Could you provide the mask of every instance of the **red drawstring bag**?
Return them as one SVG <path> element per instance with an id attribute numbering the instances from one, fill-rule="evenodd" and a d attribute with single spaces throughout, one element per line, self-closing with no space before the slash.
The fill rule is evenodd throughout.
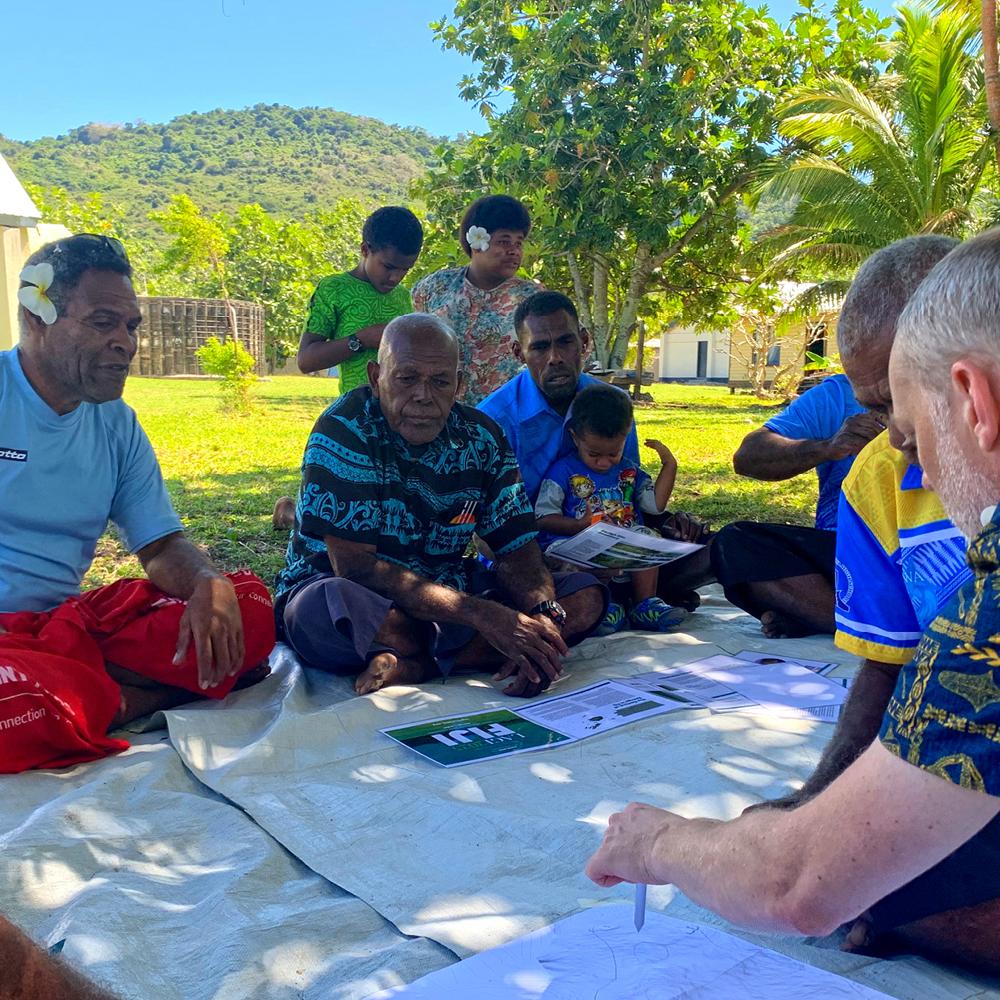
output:
<path id="1" fill-rule="evenodd" d="M 265 585 L 250 571 L 227 574 L 236 591 L 244 627 L 245 657 L 239 674 L 225 678 L 215 687 L 200 689 L 195 644 L 191 640 L 184 663 L 173 664 L 181 620 L 187 604 L 165 594 L 145 579 L 124 579 L 72 599 L 105 660 L 154 680 L 219 700 L 229 693 L 241 674 L 267 658 L 275 645 L 275 629 L 272 601 Z"/>
<path id="2" fill-rule="evenodd" d="M 93 760 L 129 747 L 126 741 L 108 738 L 106 731 L 120 705 L 120 687 L 106 674 L 103 658 L 94 639 L 88 635 L 78 611 L 65 604 L 52 612 L 0 615 L 0 626 L 9 631 L 0 634 L 0 773 L 16 773 L 32 768 L 61 767 Z"/>

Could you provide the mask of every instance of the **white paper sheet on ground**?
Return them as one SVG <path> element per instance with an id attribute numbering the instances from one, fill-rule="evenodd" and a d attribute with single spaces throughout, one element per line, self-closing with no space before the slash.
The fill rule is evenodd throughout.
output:
<path id="1" fill-rule="evenodd" d="M 414 984 L 381 992 L 369 1000 L 619 1000 L 861 1000 L 888 1000 L 886 995 L 715 929 L 650 913 L 641 932 L 635 930 L 628 907 L 608 906 L 585 910 L 533 934 L 431 974 Z"/>
<path id="2" fill-rule="evenodd" d="M 689 706 L 647 693 L 637 694 L 637 690 L 614 681 L 605 681 L 566 695 L 552 697 L 541 702 L 519 706 L 517 714 L 537 724 L 552 728 L 574 739 L 581 739 L 637 721 Z"/>
<path id="3" fill-rule="evenodd" d="M 826 675 L 830 671 L 837 668 L 839 664 L 826 661 L 812 660 L 799 657 L 783 656 L 773 653 L 758 651 L 744 650 L 735 654 L 735 658 L 759 664 L 777 663 L 781 662 L 797 664 L 808 668 L 822 675 Z"/>
<path id="4" fill-rule="evenodd" d="M 717 711 L 733 707 L 743 707 L 754 704 L 746 698 L 735 693 L 730 687 L 723 685 L 696 671 L 689 670 L 684 666 L 674 666 L 619 679 L 618 683 L 664 698 L 686 700 L 693 708 L 698 706 L 712 708 Z"/>
<path id="5" fill-rule="evenodd" d="M 729 687 L 750 704 L 742 705 L 715 702 L 712 706 L 715 711 L 754 711 L 757 705 L 769 715 L 784 718 L 814 717 L 824 721 L 835 721 L 836 710 L 846 702 L 847 692 L 843 686 L 807 667 L 789 661 L 761 664 L 726 655 L 718 655 L 685 665 L 686 669 L 721 685 Z"/>
<path id="6" fill-rule="evenodd" d="M 839 676 L 843 668 L 839 663 L 812 660 L 799 657 L 776 656 L 765 652 L 744 650 L 735 654 L 736 658 L 759 664 L 790 663 L 807 667 L 822 676 L 828 677 L 834 682 L 849 691 L 853 683 L 853 677 Z M 806 714 L 825 722 L 838 723 L 844 708 L 843 704 L 806 709 Z"/>

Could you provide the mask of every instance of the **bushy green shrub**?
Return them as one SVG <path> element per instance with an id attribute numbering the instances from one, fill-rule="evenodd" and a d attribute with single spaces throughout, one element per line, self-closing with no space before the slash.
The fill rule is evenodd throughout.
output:
<path id="1" fill-rule="evenodd" d="M 254 357 L 237 342 L 231 339 L 222 342 L 213 335 L 195 353 L 202 371 L 207 374 L 217 376 L 222 394 L 221 407 L 224 411 L 247 415 L 252 409 L 252 387 L 258 378 L 252 371 L 256 363 Z"/>

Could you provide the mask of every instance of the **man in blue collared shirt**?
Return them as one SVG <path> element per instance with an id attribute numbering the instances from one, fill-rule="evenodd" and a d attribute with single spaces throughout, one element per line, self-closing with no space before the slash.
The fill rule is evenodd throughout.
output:
<path id="1" fill-rule="evenodd" d="M 514 345 L 514 355 L 527 368 L 481 402 L 478 408 L 499 423 L 516 455 L 530 502 L 535 503 L 544 475 L 556 460 L 574 450 L 565 425 L 572 402 L 579 390 L 600 380 L 582 372 L 583 361 L 590 348 L 590 333 L 580 325 L 577 310 L 569 297 L 555 291 L 540 291 L 523 300 L 515 313 L 514 323 L 518 338 Z M 693 590 L 713 580 L 706 548 L 661 568 L 659 594 L 666 602 L 695 608 L 699 600 Z M 666 536 L 704 543 L 708 538 L 707 525 L 679 511 L 671 516 L 661 529 Z M 639 448 L 634 423 L 626 442 L 624 457 L 639 464 Z"/>

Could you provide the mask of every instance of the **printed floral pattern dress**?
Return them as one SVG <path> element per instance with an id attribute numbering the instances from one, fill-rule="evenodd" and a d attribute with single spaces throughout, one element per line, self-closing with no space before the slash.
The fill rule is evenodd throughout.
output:
<path id="1" fill-rule="evenodd" d="M 445 320 L 455 331 L 460 347 L 460 368 L 464 381 L 459 401 L 474 406 L 521 371 L 523 367 L 513 356 L 512 347 L 515 337 L 513 317 L 518 305 L 530 295 L 544 287 L 540 283 L 515 277 L 507 280 L 492 290 L 482 290 L 467 279 L 467 267 L 442 270 L 427 276 L 417 283 L 412 293 L 414 311 L 430 313 Z"/>

